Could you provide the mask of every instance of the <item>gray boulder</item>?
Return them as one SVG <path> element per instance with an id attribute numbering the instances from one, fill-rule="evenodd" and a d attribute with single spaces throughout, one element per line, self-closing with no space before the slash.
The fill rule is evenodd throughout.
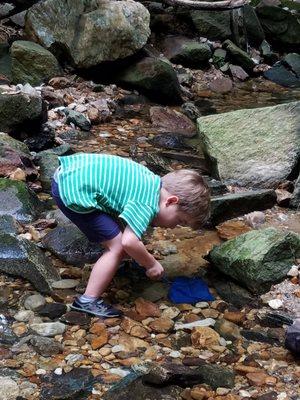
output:
<path id="1" fill-rule="evenodd" d="M 211 166 L 214 177 L 225 181 L 243 186 L 266 188 L 274 188 L 291 174 L 298 165 L 300 150 L 300 102 L 293 102 L 285 104 L 269 107 L 234 111 L 227 113 L 202 117 L 197 120 L 200 137 L 199 144 Z"/>
<path id="2" fill-rule="evenodd" d="M 126 69 L 119 73 L 117 79 L 120 84 L 128 87 L 136 89 L 150 98 L 164 104 L 178 104 L 182 102 L 179 82 L 176 73 L 171 65 L 167 60 L 153 57 L 145 57 L 145 58 L 126 68 Z"/>
<path id="3" fill-rule="evenodd" d="M 52 53 L 35 43 L 28 41 L 20 41 L 22 40 L 13 42 L 10 50 L 12 61 L 12 79 L 14 84 L 23 83 L 21 84 L 28 83 L 34 86 L 39 85 L 53 77 L 60 74 L 61 71 L 58 62 Z"/>
<path id="4" fill-rule="evenodd" d="M 236 62 L 239 65 L 246 70 L 251 72 L 253 69 L 255 65 L 254 61 L 251 58 L 249 54 L 241 49 L 237 46 L 230 40 L 226 40 L 223 44 L 223 46 L 226 50 L 232 60 Z"/>
<path id="5" fill-rule="evenodd" d="M 25 30 L 30 39 L 39 43 L 58 57 L 69 61 L 78 68 L 86 68 L 94 66 L 106 61 L 112 61 L 132 55 L 144 46 L 150 34 L 149 23 L 150 17 L 148 11 L 141 3 L 129 0 L 125 1 L 62 0 L 46 0 L 31 7 L 26 16 Z"/>
<path id="6" fill-rule="evenodd" d="M 211 40 L 224 40 L 230 38 L 232 34 L 231 28 L 231 24 L 230 11 L 212 11 L 198 10 L 196 11 L 192 11 L 191 14 L 192 21 L 196 30 L 199 35 L 207 38 Z"/>
<path id="7" fill-rule="evenodd" d="M 10 215 L 14 217 L 17 221 L 23 223 L 27 223 L 32 221 L 37 218 L 42 209 L 41 204 L 37 196 L 33 191 L 28 188 L 24 182 L 16 181 L 4 178 L 0 178 L 0 215 Z"/>
<path id="8" fill-rule="evenodd" d="M 252 44 L 259 45 L 265 38 L 265 34 L 258 18 L 256 14 L 255 10 L 251 5 L 247 4 L 243 7 L 244 11 L 244 16 L 245 26 L 247 33 L 247 37 L 250 43 Z"/>
<path id="9" fill-rule="evenodd" d="M 5 89 L 0 87 L 0 131 L 8 133 L 21 130 L 24 131 L 30 130 L 30 131 L 38 129 L 41 125 L 44 119 L 42 98 L 38 93 L 33 92 L 30 94 L 22 92 L 6 92 Z"/>
<path id="10" fill-rule="evenodd" d="M 0 81 L 3 79 L 4 80 L 10 81 L 11 79 L 11 59 L 9 49 L 9 45 L 6 43 L 0 43 L 0 73 L 3 77 Z"/>
<path id="11" fill-rule="evenodd" d="M 253 293 L 262 293 L 268 290 L 275 283 L 285 278 L 291 266 L 300 255 L 300 236 L 292 232 L 285 232 L 271 228 L 266 229 L 250 231 L 213 248 L 209 254 L 209 258 L 212 263 L 218 270 L 234 279 L 239 283 L 245 286 Z"/>
<path id="12" fill-rule="evenodd" d="M 28 240 L 4 233 L 0 233 L 0 269 L 1 273 L 22 277 L 30 281 L 37 290 L 43 293 L 51 293 L 51 282 L 59 279 L 59 275 L 57 271 L 53 266 L 51 262 L 38 247 Z"/>

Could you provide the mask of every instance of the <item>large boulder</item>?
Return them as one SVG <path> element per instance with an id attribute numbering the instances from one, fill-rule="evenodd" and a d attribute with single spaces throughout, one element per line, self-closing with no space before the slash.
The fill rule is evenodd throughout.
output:
<path id="1" fill-rule="evenodd" d="M 148 11 L 141 3 L 129 0 L 121 1 L 107 0 L 103 1 L 83 0 L 46 0 L 31 7 L 26 16 L 25 30 L 29 38 L 39 43 L 58 57 L 71 62 L 75 66 L 81 68 L 88 68 L 99 64 L 105 61 L 112 61 L 124 58 L 133 54 L 144 46 L 150 34 L 149 23 L 150 17 Z"/>
<path id="2" fill-rule="evenodd" d="M 209 255 L 209 259 L 218 270 L 234 279 L 239 283 L 245 286 L 253 293 L 261 293 L 266 291 L 270 288 L 272 284 L 284 279 L 291 266 L 295 264 L 296 260 L 300 255 L 300 236 L 292 232 L 285 232 L 271 228 L 266 229 L 250 231 L 213 248 Z"/>
<path id="3" fill-rule="evenodd" d="M 297 15 L 293 14 L 288 10 L 274 5 L 268 5 L 266 1 L 262 1 L 256 8 L 256 12 L 267 38 L 274 44 L 279 44 L 283 47 L 287 45 L 290 46 L 299 46 L 300 42 L 300 23 L 299 19 Z"/>
<path id="4" fill-rule="evenodd" d="M 226 49 L 230 56 L 235 62 L 246 70 L 251 72 L 253 69 L 255 65 L 255 63 L 252 59 L 248 53 L 241 49 L 237 46 L 230 40 L 228 39 L 223 43 L 223 47 Z"/>
<path id="5" fill-rule="evenodd" d="M 41 96 L 31 88 L 29 93 L 24 91 L 7 90 L 7 87 L 0 87 L 0 131 L 7 132 L 7 133 L 16 132 L 21 130 L 24 132 L 30 131 L 31 133 L 39 130 L 42 123 L 45 119 L 45 116 L 43 110 L 43 102 Z"/>
<path id="6" fill-rule="evenodd" d="M 4 178 L 0 178 L 0 215 L 12 215 L 18 222 L 25 223 L 29 223 L 39 216 L 38 215 L 42 208 L 41 203 L 36 194 L 31 190 L 27 187 L 25 183 L 20 181 L 16 181 Z"/>
<path id="7" fill-rule="evenodd" d="M 300 152 L 300 102 L 292 102 L 285 104 L 262 108 L 239 110 L 227 113 L 202 117 L 197 120 L 200 137 L 200 146 L 211 165 L 214 177 L 235 184 L 252 187 L 273 188 L 290 175 L 298 165 Z"/>
<path id="8" fill-rule="evenodd" d="M 192 11 L 191 14 L 192 21 L 196 30 L 199 35 L 207 38 L 211 40 L 224 40 L 230 38 L 232 34 L 231 28 L 231 24 L 230 11 L 210 11 L 198 10 L 196 11 Z"/>
<path id="9" fill-rule="evenodd" d="M 256 45 L 260 45 L 263 40 L 265 39 L 265 35 L 254 8 L 250 5 L 246 4 L 243 9 L 244 9 L 244 18 L 246 31 L 247 33 L 247 37 L 250 43 Z"/>
<path id="10" fill-rule="evenodd" d="M 152 57 L 146 57 L 142 59 L 119 73 L 118 78 L 119 84 L 136 89 L 150 98 L 164 104 L 177 104 L 182 102 L 179 82 L 176 73 L 168 60 Z"/>
<path id="11" fill-rule="evenodd" d="M 21 84 L 28 83 L 34 86 L 39 85 L 53 77 L 60 74 L 60 68 L 58 62 L 52 53 L 35 43 L 28 41 L 19 40 L 13 43 L 10 50 L 12 61 L 12 79 L 14 84 L 23 83 Z"/>
<path id="12" fill-rule="evenodd" d="M 58 272 L 54 267 L 51 262 L 37 246 L 28 240 L 20 238 L 10 234 L 4 233 L 0 233 L 0 272 L 16 276 L 22 277 L 30 281 L 37 290 L 46 293 L 51 293 L 51 283 L 56 280 L 60 279 Z"/>
<path id="13" fill-rule="evenodd" d="M 294 191 L 290 202 L 290 207 L 299 209 L 298 208 L 300 207 L 300 174 L 297 180 L 296 179 Z"/>

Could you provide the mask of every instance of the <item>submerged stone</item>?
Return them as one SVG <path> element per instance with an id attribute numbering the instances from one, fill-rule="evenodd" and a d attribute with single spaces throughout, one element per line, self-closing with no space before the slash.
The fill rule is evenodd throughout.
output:
<path id="1" fill-rule="evenodd" d="M 295 264 L 295 259 L 299 257 L 300 253 L 300 236 L 292 232 L 284 232 L 272 228 L 268 228 L 263 230 L 249 232 L 239 236 L 213 248 L 209 254 L 209 258 L 213 265 L 220 271 L 246 287 L 253 293 L 261 293 L 265 292 L 270 288 L 272 284 L 284 279 L 291 265 Z"/>

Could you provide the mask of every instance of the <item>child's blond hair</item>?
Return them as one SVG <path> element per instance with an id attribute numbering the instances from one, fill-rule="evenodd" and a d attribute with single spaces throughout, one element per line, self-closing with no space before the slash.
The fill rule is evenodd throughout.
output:
<path id="1" fill-rule="evenodd" d="M 191 226 L 196 229 L 202 226 L 206 222 L 210 215 L 210 190 L 204 178 L 195 170 L 181 169 L 168 173 L 162 177 L 162 187 L 166 189 L 169 193 L 178 197 L 179 199 L 178 205 L 180 210 L 186 213 L 190 216 L 192 221 Z"/>

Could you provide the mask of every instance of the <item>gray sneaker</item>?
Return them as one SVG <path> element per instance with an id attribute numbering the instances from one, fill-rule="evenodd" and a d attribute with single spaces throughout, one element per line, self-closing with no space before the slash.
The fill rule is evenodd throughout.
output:
<path id="1" fill-rule="evenodd" d="M 98 299 L 95 301 L 86 303 L 82 302 L 81 302 L 79 298 L 76 298 L 70 307 L 74 310 L 87 313 L 98 317 L 111 318 L 115 317 L 119 317 L 123 315 L 123 313 L 119 310 L 115 308 L 111 305 L 104 302 L 103 299 Z"/>

